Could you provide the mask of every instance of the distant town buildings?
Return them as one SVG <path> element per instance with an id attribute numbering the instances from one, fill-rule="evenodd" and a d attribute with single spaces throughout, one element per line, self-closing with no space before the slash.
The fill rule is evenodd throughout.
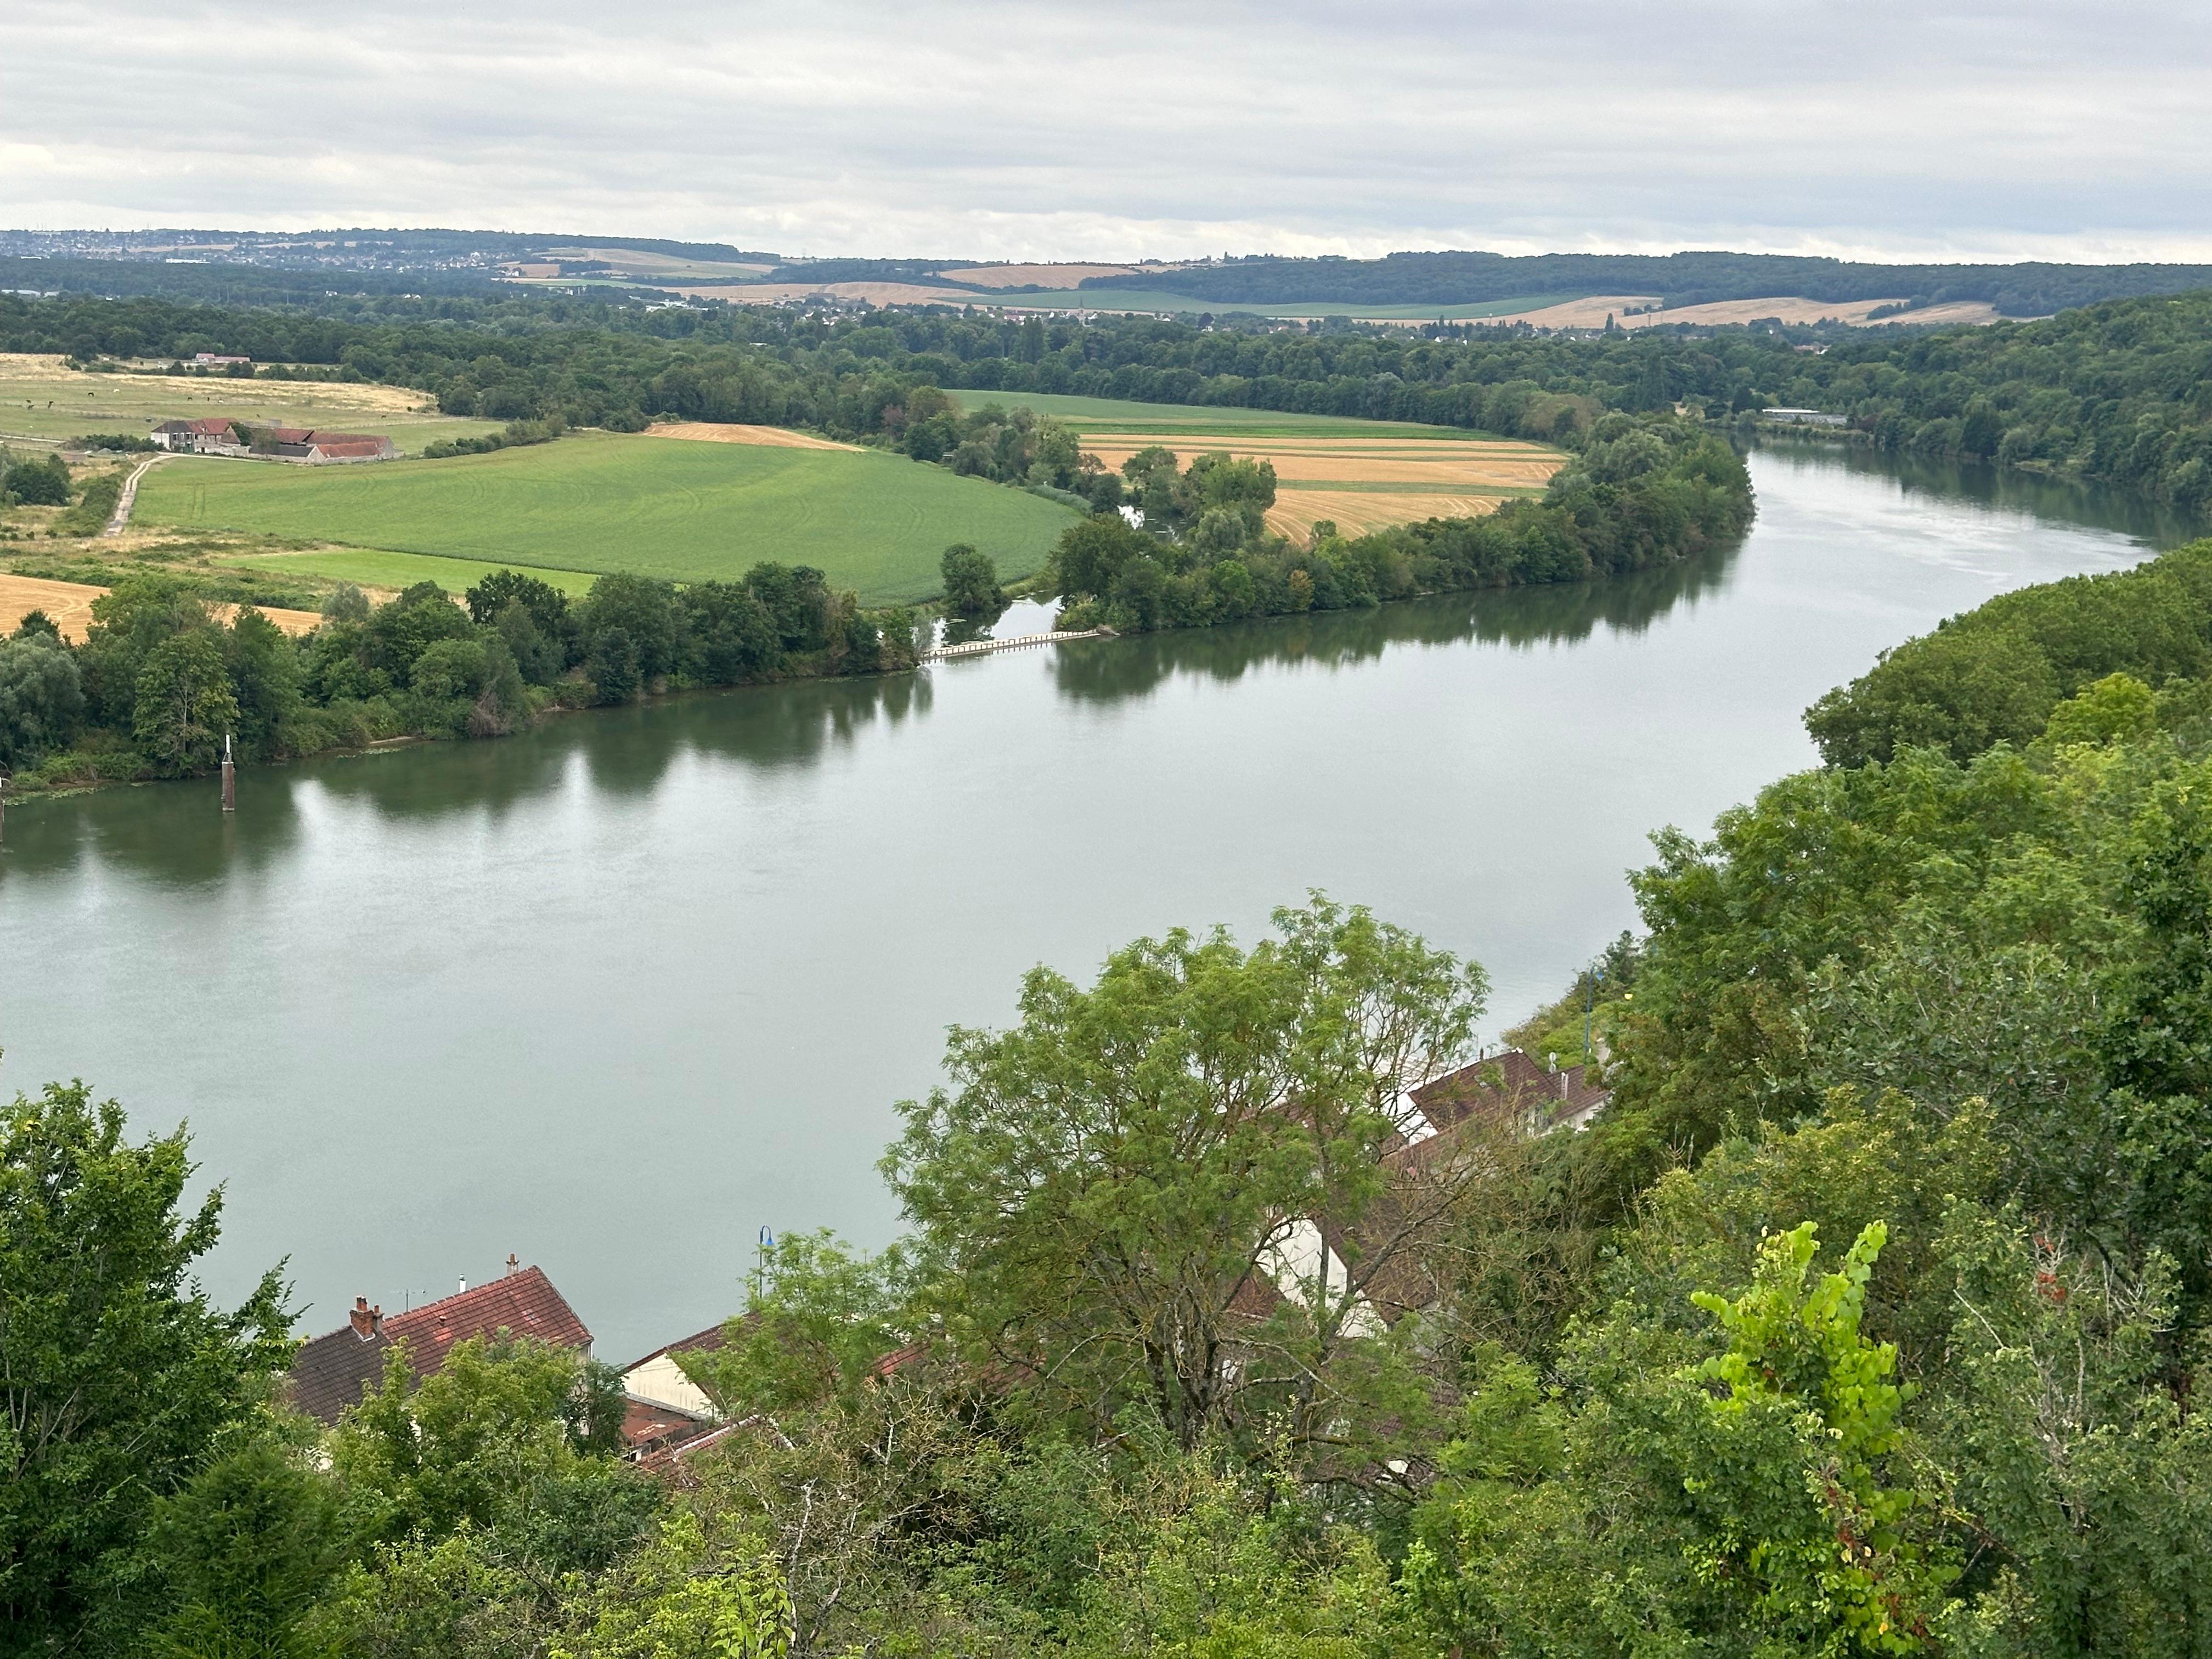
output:
<path id="1" fill-rule="evenodd" d="M 1848 425 L 1848 418 L 1843 415 L 1800 408 L 1774 407 L 1763 409 L 1759 412 L 1761 419 L 1784 424 L 1840 428 Z"/>

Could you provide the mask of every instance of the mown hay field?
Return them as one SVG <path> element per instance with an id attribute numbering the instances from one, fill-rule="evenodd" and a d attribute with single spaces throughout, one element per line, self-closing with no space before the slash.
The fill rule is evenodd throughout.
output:
<path id="1" fill-rule="evenodd" d="M 1348 534 L 1435 518 L 1480 516 L 1515 496 L 1540 495 L 1565 458 L 1559 451 L 1528 441 L 1492 438 L 1454 428 L 1285 414 L 1262 410 L 1152 404 L 1070 396 L 958 393 L 963 406 L 974 409 L 991 401 L 1022 404 L 1065 421 L 1081 433 L 1083 450 L 1115 471 L 1146 446 L 1164 446 L 1186 466 L 1195 454 L 1215 451 L 1270 462 L 1276 472 L 1279 495 L 1266 520 L 1279 534 L 1304 540 L 1319 521 L 1333 522 Z"/>
<path id="2" fill-rule="evenodd" d="M 143 434 L 163 420 L 226 417 L 262 423 L 356 430 L 389 435 L 404 449 L 417 449 L 430 441 L 496 430 L 501 422 L 449 417 L 435 412 L 434 400 L 422 391 L 380 385 L 231 379 L 228 377 L 86 372 L 67 368 L 61 356 L 0 353 L 0 441 L 7 433 L 52 439 L 98 433 Z"/>
<path id="3" fill-rule="evenodd" d="M 64 638 L 82 644 L 93 621 L 92 604 L 110 591 L 106 586 L 68 582 L 0 573 L 0 636 L 13 633 L 27 614 L 38 610 L 52 620 Z M 262 612 L 285 632 L 298 635 L 313 630 L 323 619 L 315 613 L 264 607 Z M 220 604 L 209 607 L 217 620 L 227 623 L 234 617 L 239 607 L 233 604 Z"/>
<path id="4" fill-rule="evenodd" d="M 181 459 L 154 471 L 142 486 L 136 516 L 143 524 L 238 531 L 366 550 L 386 556 L 354 574 L 327 547 L 311 555 L 319 574 L 392 586 L 389 555 L 407 554 L 588 574 L 624 571 L 681 581 L 735 578 L 762 560 L 814 566 L 870 604 L 904 603 L 933 595 L 941 586 L 938 563 L 946 545 L 964 540 L 990 555 L 1009 579 L 1035 572 L 1075 514 L 1054 501 L 884 453 L 672 441 L 642 434 L 575 433 L 554 442 L 447 459 L 316 469 L 219 459 Z"/>

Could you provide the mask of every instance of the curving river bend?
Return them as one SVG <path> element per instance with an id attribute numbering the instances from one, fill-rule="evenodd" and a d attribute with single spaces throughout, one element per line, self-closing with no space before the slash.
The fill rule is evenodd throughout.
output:
<path id="1" fill-rule="evenodd" d="M 209 1266 L 211 1289 L 231 1297 L 283 1256 L 310 1334 L 332 1328 L 356 1293 L 394 1308 L 493 1274 L 510 1251 L 544 1266 L 616 1361 L 707 1324 L 740 1304 L 757 1229 L 832 1226 L 872 1245 L 896 1224 L 874 1166 L 900 1098 L 929 1089 L 947 1024 L 1006 1022 L 1024 969 L 1042 961 L 1084 979 L 1109 949 L 1141 933 L 1224 921 L 1248 940 L 1310 886 L 1371 906 L 1491 969 L 1493 1030 L 1524 1014 L 1635 918 L 1624 877 L 1661 824 L 1704 831 L 1717 812 L 1813 758 L 1799 712 L 1887 647 L 2008 587 L 2131 563 L 2185 532 L 2146 512 L 2079 491 L 1794 446 L 1752 456 L 1761 515 L 1741 547 L 1625 583 L 1426 600 L 1370 612 L 1010 653 L 887 681 L 752 690 L 556 720 L 532 735 L 246 772 L 230 820 L 210 781 L 15 806 L 0 857 L 0 1090 L 78 1075 L 126 1103 L 141 1131 L 189 1119 L 205 1177 L 228 1182 L 225 1240 Z"/>

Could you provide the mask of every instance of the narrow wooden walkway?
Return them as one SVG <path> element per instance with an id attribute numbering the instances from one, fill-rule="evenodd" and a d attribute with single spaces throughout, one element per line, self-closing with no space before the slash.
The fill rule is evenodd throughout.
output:
<path id="1" fill-rule="evenodd" d="M 1096 638 L 1115 637 L 1114 630 L 1103 626 L 1088 630 L 1049 632 L 1016 636 L 1001 640 L 980 640 L 954 646 L 934 648 L 921 654 L 920 662 L 929 662 L 983 655 L 999 652 Z"/>

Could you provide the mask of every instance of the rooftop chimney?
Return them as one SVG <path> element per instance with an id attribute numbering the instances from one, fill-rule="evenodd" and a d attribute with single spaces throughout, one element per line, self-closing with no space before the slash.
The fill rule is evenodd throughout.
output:
<path id="1" fill-rule="evenodd" d="M 517 1255 L 511 1252 L 506 1261 L 506 1272 L 510 1276 L 518 1272 L 520 1265 Z"/>
<path id="2" fill-rule="evenodd" d="M 351 1328 L 358 1337 L 364 1340 L 372 1339 L 380 1330 L 381 1314 L 380 1304 L 372 1307 L 364 1297 L 358 1297 L 349 1317 Z"/>

